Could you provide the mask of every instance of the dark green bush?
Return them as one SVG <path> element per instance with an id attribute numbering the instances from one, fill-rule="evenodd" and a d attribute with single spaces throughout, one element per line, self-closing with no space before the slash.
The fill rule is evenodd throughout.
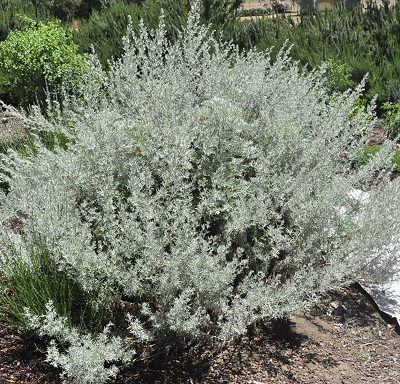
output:
<path id="1" fill-rule="evenodd" d="M 23 15 L 32 18 L 36 18 L 35 8 L 31 1 L 25 0 L 0 0 L 0 41 L 4 41 L 10 32 L 17 29 L 21 29 L 24 25 L 24 20 L 18 15 Z M 41 15 L 44 19 L 48 19 L 49 15 L 47 13 Z"/>
<path id="2" fill-rule="evenodd" d="M 239 14 L 239 9 L 244 0 L 201 0 L 201 16 L 203 20 L 206 24 L 210 23 L 217 32 L 221 29 L 223 29 L 227 26 L 233 21 L 236 21 Z"/>
<path id="3" fill-rule="evenodd" d="M 133 28 L 137 31 L 141 18 L 147 27 L 156 28 L 159 23 L 159 18 L 163 9 L 168 39 L 174 41 L 182 27 L 186 22 L 190 6 L 190 0 L 176 0 L 172 2 L 168 0 L 145 0 L 141 1 L 117 1 L 108 7 L 95 9 L 87 20 L 80 20 L 79 31 L 75 33 L 74 40 L 81 48 L 81 52 L 90 52 L 92 44 L 102 64 L 107 66 L 107 61 L 113 57 L 119 57 L 122 52 L 122 38 L 126 32 L 129 17 L 131 18 Z M 239 13 L 239 7 L 242 2 L 241 0 L 201 0 L 201 16 L 204 24 L 211 24 L 218 34 L 224 30 L 230 30 Z"/>
<path id="4" fill-rule="evenodd" d="M 350 12 L 337 9 L 318 13 L 314 16 L 302 16 L 299 25 L 289 18 L 281 18 L 249 20 L 236 23 L 229 32 L 229 36 L 245 50 L 255 46 L 260 50 L 268 49 L 272 46 L 280 48 L 287 39 L 293 46 L 291 53 L 294 59 L 299 61 L 303 65 L 307 64 L 312 68 L 318 67 L 322 62 L 329 61 L 346 64 L 351 69 L 350 76 L 351 83 L 359 83 L 365 75 L 369 73 L 366 89 L 366 95 L 370 100 L 375 94 L 379 95 L 378 105 L 389 99 L 397 99 L 398 89 L 398 80 L 400 76 L 400 6 L 397 2 L 393 8 L 383 7 L 377 7 L 371 3 L 364 12 L 360 7 Z M 346 89 L 349 84 L 344 83 L 341 90 Z"/>
<path id="5" fill-rule="evenodd" d="M 141 13 L 137 5 L 119 2 L 107 9 L 103 10 L 93 10 L 91 16 L 86 20 L 81 20 L 79 24 L 79 31 L 74 33 L 74 42 L 80 46 L 81 52 L 90 52 L 93 46 L 102 64 L 105 65 L 112 56 L 118 57 L 122 51 L 122 37 L 126 32 L 127 25 L 130 17 L 134 27 L 138 27 Z"/>
<path id="6" fill-rule="evenodd" d="M 64 20 L 69 20 L 73 18 L 81 5 L 82 0 L 39 0 L 41 1 L 33 0 L 34 3 L 40 4 L 40 7 L 44 8 L 52 14 L 58 18 Z"/>

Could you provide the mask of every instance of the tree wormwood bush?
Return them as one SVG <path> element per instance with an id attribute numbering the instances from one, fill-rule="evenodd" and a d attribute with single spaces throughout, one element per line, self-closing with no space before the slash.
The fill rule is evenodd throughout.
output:
<path id="1" fill-rule="evenodd" d="M 352 113 L 360 90 L 328 97 L 321 73 L 303 74 L 283 50 L 273 64 L 267 54 L 251 51 L 244 56 L 232 46 L 217 42 L 199 22 L 196 6 L 177 44 L 168 45 L 163 24 L 156 32 L 148 32 L 143 26 L 138 37 L 130 29 L 124 40 L 124 55 L 105 73 L 93 58 L 92 72 L 79 90 L 79 98 L 67 98 L 58 112 L 56 106 L 44 117 L 38 109 L 30 118 L 31 130 L 52 132 L 69 137 L 69 148 L 49 150 L 38 142 L 36 155 L 26 159 L 11 151 L 3 160 L 12 191 L 1 199 L 3 270 L 5 276 L 16 252 L 29 263 L 29 250 L 38 239 L 57 266 L 97 300 L 92 303 L 100 315 L 108 314 L 103 333 L 81 334 L 78 325 L 56 313 L 53 303 L 47 303 L 47 313 L 37 313 L 30 307 L 24 309 L 31 328 L 54 339 L 48 350 L 48 361 L 62 368 L 67 379 L 76 383 L 100 383 L 117 374 L 116 365 L 155 346 L 161 347 L 176 343 L 225 342 L 245 333 L 249 327 L 265 319 L 286 317 L 299 312 L 316 302 L 319 294 L 345 281 L 363 278 L 385 280 L 398 270 L 398 244 L 395 238 L 400 229 L 400 212 L 397 206 L 400 187 L 399 180 L 389 181 L 389 174 L 382 173 L 380 183 L 372 183 L 369 200 L 363 203 L 348 197 L 350 187 L 365 185 L 381 163 L 390 164 L 392 142 L 388 142 L 370 162 L 352 168 L 351 155 L 365 144 L 371 131 L 371 116 L 362 110 Z M 21 228 L 14 231 L 9 224 L 17 217 Z M 390 243 L 394 252 L 383 252 Z"/>

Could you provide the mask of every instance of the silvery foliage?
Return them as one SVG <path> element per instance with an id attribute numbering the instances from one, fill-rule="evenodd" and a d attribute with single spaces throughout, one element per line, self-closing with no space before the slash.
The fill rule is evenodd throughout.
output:
<path id="1" fill-rule="evenodd" d="M 76 384 L 95 384 L 104 383 L 111 378 L 115 378 L 119 370 L 114 364 L 107 368 L 104 367 L 104 362 L 111 362 L 118 360 L 125 362 L 131 361 L 132 352 L 126 351 L 123 341 L 120 337 L 111 337 L 111 324 L 106 327 L 103 332 L 95 337 L 88 335 L 82 335 L 75 329 L 70 327 L 66 318 L 59 317 L 51 302 L 46 305 L 47 313 L 42 316 L 32 315 L 27 308 L 26 315 L 31 325 L 32 329 L 37 331 L 40 336 L 49 336 L 57 339 L 61 342 L 68 345 L 68 347 L 65 353 L 60 353 L 59 349 L 54 339 L 51 341 L 47 351 L 47 357 L 46 361 L 57 367 L 62 368 L 63 372 L 61 378 L 68 382 Z"/>
<path id="2" fill-rule="evenodd" d="M 233 45 L 218 42 L 200 22 L 196 2 L 186 27 L 175 45 L 168 44 L 162 22 L 158 30 L 150 32 L 143 27 L 137 36 L 128 28 L 122 58 L 112 63 L 110 72 L 104 72 L 92 56 L 92 73 L 79 90 L 79 98 L 66 98 L 58 113 L 56 107 L 45 117 L 38 111 L 29 118 L 31 130 L 61 133 L 70 139 L 69 148 L 50 151 L 39 144 L 35 157 L 25 158 L 12 151 L 3 162 L 10 175 L 11 192 L 2 198 L 1 218 L 4 223 L 17 215 L 23 223 L 23 236 L 4 225 L 1 234 L 3 253 L 12 245 L 24 249 L 39 236 L 60 268 L 65 270 L 86 289 L 98 292 L 98 309 L 109 307 L 123 299 L 134 304 L 128 306 L 127 329 L 138 343 L 165 340 L 229 340 L 246 332 L 249 326 L 264 319 L 285 317 L 300 312 L 316 301 L 319 294 L 345 281 L 363 278 L 380 281 L 389 278 L 398 270 L 398 244 L 394 252 L 380 252 L 383 245 L 394 244 L 400 229 L 399 182 L 382 173 L 379 185 L 372 184 L 368 202 L 360 203 L 347 195 L 353 186 L 365 185 L 384 163 L 389 164 L 393 143 L 387 142 L 382 151 L 367 165 L 350 168 L 351 158 L 366 142 L 371 132 L 371 112 L 353 111 L 360 89 L 329 97 L 320 72 L 306 74 L 291 60 L 287 49 L 283 49 L 273 63 L 268 53 L 252 51 L 242 55 Z M 57 353 L 51 352 L 53 361 L 59 361 Z"/>

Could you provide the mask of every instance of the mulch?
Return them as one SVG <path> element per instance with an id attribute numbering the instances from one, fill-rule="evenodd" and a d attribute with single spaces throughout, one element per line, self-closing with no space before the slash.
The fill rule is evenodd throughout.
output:
<path id="1" fill-rule="evenodd" d="M 52 367 L 46 363 L 43 353 L 38 350 L 44 348 L 36 343 L 36 340 L 29 338 L 23 338 L 7 327 L 4 323 L 0 323 L 0 384 L 10 383 L 27 384 L 41 384 L 58 383 L 58 372 Z"/>

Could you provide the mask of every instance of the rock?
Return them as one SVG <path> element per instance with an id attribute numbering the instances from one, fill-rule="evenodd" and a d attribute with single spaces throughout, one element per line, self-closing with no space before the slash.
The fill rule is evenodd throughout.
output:
<path id="1" fill-rule="evenodd" d="M 350 197 L 355 200 L 356 200 L 361 203 L 365 203 L 368 202 L 369 197 L 369 193 L 367 192 L 365 192 L 359 189 L 352 188 L 349 192 L 348 195 Z"/>
<path id="2" fill-rule="evenodd" d="M 382 313 L 388 316 L 384 319 L 389 323 L 395 325 L 398 333 L 400 330 L 400 276 L 396 276 L 393 280 L 387 283 L 383 284 L 369 284 L 366 282 L 358 283 L 364 292 L 368 294 L 375 303 L 378 308 Z"/>

